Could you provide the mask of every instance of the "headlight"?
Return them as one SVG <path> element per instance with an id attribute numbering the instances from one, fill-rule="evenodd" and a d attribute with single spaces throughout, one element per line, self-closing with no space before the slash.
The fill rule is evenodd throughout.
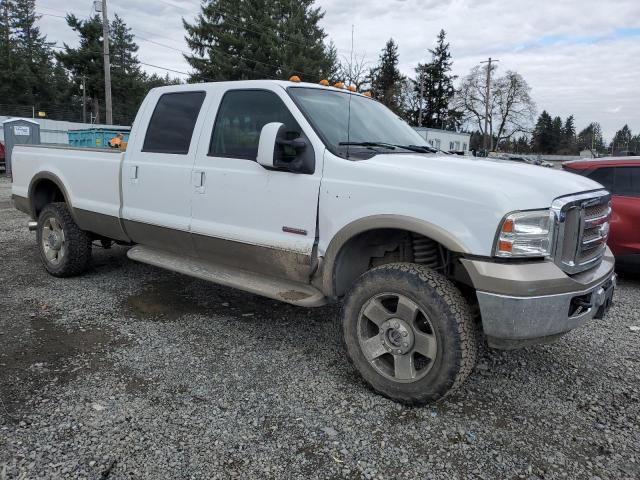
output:
<path id="1" fill-rule="evenodd" d="M 518 257 L 530 257 L 551 256 L 554 227 L 553 215 L 549 209 L 543 210 L 516 212 L 509 214 L 503 219 L 498 232 L 494 252 L 497 257 L 509 258 Z"/>

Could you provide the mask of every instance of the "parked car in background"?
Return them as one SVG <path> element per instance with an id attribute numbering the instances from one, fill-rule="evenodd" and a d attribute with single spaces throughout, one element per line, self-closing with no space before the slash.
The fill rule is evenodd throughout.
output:
<path id="1" fill-rule="evenodd" d="M 597 159 L 579 160 L 564 163 L 563 168 L 567 171 L 585 176 L 601 184 L 612 193 L 612 214 L 608 244 L 615 256 L 617 263 L 625 265 L 635 265 L 640 267 L 640 156 L 633 157 L 610 157 Z"/>
<path id="2" fill-rule="evenodd" d="M 491 152 L 488 156 L 492 158 L 528 164 L 550 168 L 554 167 L 553 163 L 545 161 L 541 159 L 537 156 L 525 155 L 521 155 L 505 153 L 497 153 Z"/>
<path id="3" fill-rule="evenodd" d="M 5 171 L 6 169 L 5 150 L 4 145 L 1 141 L 0 143 L 0 167 L 2 167 Z"/>

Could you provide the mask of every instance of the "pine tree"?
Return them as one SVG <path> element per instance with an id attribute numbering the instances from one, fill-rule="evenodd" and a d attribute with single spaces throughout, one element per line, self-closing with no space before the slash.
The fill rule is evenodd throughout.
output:
<path id="1" fill-rule="evenodd" d="M 138 47 L 130 30 L 120 16 L 116 15 L 110 26 L 110 53 L 112 81 L 113 122 L 127 125 L 132 122 L 138 108 L 149 89 L 157 86 L 175 83 L 177 81 L 155 75 L 149 76 L 143 72 L 136 54 Z M 100 106 L 104 101 L 104 82 L 102 32 L 102 22 L 98 16 L 85 20 L 80 20 L 73 15 L 67 15 L 67 23 L 80 37 L 79 47 L 72 48 L 65 44 L 65 51 L 57 53 L 57 57 L 61 63 L 72 75 L 77 87 L 85 77 L 86 91 L 93 118 L 101 121 Z"/>
<path id="2" fill-rule="evenodd" d="M 553 118 L 551 128 L 551 136 L 550 153 L 557 153 L 561 147 L 563 142 L 563 123 L 561 117 L 557 116 Z"/>
<path id="3" fill-rule="evenodd" d="M 437 128 L 455 128 L 457 122 L 455 118 L 461 115 L 450 107 L 455 93 L 453 82 L 457 77 L 451 74 L 452 65 L 450 49 L 450 44 L 445 42 L 446 34 L 442 29 L 438 35 L 435 49 L 429 49 L 431 61 L 425 64 L 420 64 L 416 67 L 415 94 L 423 97 L 423 105 L 422 126 Z"/>
<path id="4" fill-rule="evenodd" d="M 633 136 L 629 144 L 629 149 L 628 151 L 629 155 L 639 155 L 640 153 L 640 134 L 636 134 L 638 135 Z"/>
<path id="5" fill-rule="evenodd" d="M 386 44 L 380 56 L 378 65 L 372 69 L 370 74 L 371 80 L 371 90 L 374 97 L 384 104 L 398 115 L 404 114 L 401 98 L 403 78 L 398 68 L 399 59 L 398 54 L 398 48 L 393 39 L 389 39 Z"/>
<path id="6" fill-rule="evenodd" d="M 552 132 L 553 128 L 553 120 L 546 110 L 543 110 L 538 119 L 534 128 L 531 141 L 531 147 L 534 153 L 552 153 L 553 149 L 553 136 Z"/>
<path id="7" fill-rule="evenodd" d="M 602 153 L 605 151 L 605 147 L 602 135 L 602 130 L 600 124 L 596 122 L 592 122 L 577 135 L 577 145 L 579 150 L 590 150 L 596 153 Z"/>
<path id="8" fill-rule="evenodd" d="M 71 74 L 79 85 L 83 76 L 85 79 L 87 100 L 91 106 L 92 117 L 100 121 L 100 105 L 104 98 L 104 79 L 102 43 L 102 21 L 97 15 L 87 20 L 79 20 L 73 13 L 66 16 L 67 24 L 81 37 L 78 48 L 72 48 L 64 44 L 65 52 L 57 52 L 56 57 Z"/>
<path id="9" fill-rule="evenodd" d="M 569 155 L 574 155 L 577 153 L 576 138 L 576 134 L 574 121 L 574 117 L 575 116 L 571 115 L 566 118 L 562 131 L 562 140 L 560 149 L 557 153 Z"/>
<path id="10" fill-rule="evenodd" d="M 629 147 L 633 139 L 633 135 L 630 129 L 626 123 L 621 129 L 617 131 L 613 138 L 611 147 L 613 155 L 626 155 L 630 151 Z"/>
<path id="11" fill-rule="evenodd" d="M 285 0 L 211 0 L 202 4 L 201 12 L 193 23 L 182 20 L 187 33 L 187 44 L 194 54 L 184 56 L 195 72 L 189 81 L 237 80 L 269 78 L 285 79 L 294 74 L 308 81 L 316 81 L 334 76 L 337 65 L 335 48 L 324 44 L 326 34 L 319 24 L 325 13 L 320 9 L 313 7 L 313 0 L 303 0 L 296 2 Z"/>
<path id="12" fill-rule="evenodd" d="M 514 148 L 515 149 L 515 153 L 529 153 L 530 149 L 529 142 L 526 136 L 522 135 L 516 140 Z"/>
<path id="13" fill-rule="evenodd" d="M 37 25 L 40 16 L 35 13 L 35 0 L 13 0 L 6 16 L 11 32 L 9 37 L 12 44 L 11 53 L 12 59 L 11 70 L 13 95 L 11 99 L 12 103 L 35 106 L 39 109 L 45 109 L 55 103 L 58 92 L 53 88 L 52 75 L 54 69 L 52 43 L 47 41 L 46 36 L 42 35 Z"/>
<path id="14" fill-rule="evenodd" d="M 115 123 L 127 124 L 132 121 L 143 98 L 148 90 L 145 77 L 136 54 L 139 48 L 134 40 L 134 36 L 121 18 L 116 14 L 110 26 L 110 54 L 112 81 L 113 115 Z"/>
<path id="15" fill-rule="evenodd" d="M 10 14 L 13 8 L 13 2 L 10 0 L 0 0 L 0 93 L 1 103 L 8 103 L 13 102 L 14 82 L 15 77 L 13 71 L 13 66 L 12 64 L 15 53 L 15 46 L 11 36 L 11 29 Z"/>

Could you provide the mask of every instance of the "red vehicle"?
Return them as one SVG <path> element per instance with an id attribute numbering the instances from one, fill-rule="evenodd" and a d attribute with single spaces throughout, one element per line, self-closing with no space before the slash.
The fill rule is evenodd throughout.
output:
<path id="1" fill-rule="evenodd" d="M 5 150 L 4 145 L 1 141 L 0 143 L 0 166 L 4 167 L 6 170 L 5 159 Z"/>
<path id="2" fill-rule="evenodd" d="M 640 156 L 634 157 L 612 157 L 571 161 L 563 164 L 563 170 L 589 177 L 603 185 L 612 195 L 612 214 L 608 244 L 615 256 L 617 263 L 640 266 Z"/>

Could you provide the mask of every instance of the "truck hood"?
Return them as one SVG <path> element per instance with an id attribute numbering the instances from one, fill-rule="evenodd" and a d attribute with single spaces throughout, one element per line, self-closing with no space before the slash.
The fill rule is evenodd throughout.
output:
<path id="1" fill-rule="evenodd" d="M 446 155 L 381 154 L 361 162 L 373 170 L 387 170 L 386 183 L 390 186 L 400 181 L 399 186 L 423 189 L 444 196 L 462 197 L 468 202 L 494 202 L 495 206 L 501 205 L 507 211 L 543 208 L 548 208 L 555 198 L 580 192 L 591 191 L 604 188 L 600 184 L 582 176 L 554 169 L 504 160 Z"/>

